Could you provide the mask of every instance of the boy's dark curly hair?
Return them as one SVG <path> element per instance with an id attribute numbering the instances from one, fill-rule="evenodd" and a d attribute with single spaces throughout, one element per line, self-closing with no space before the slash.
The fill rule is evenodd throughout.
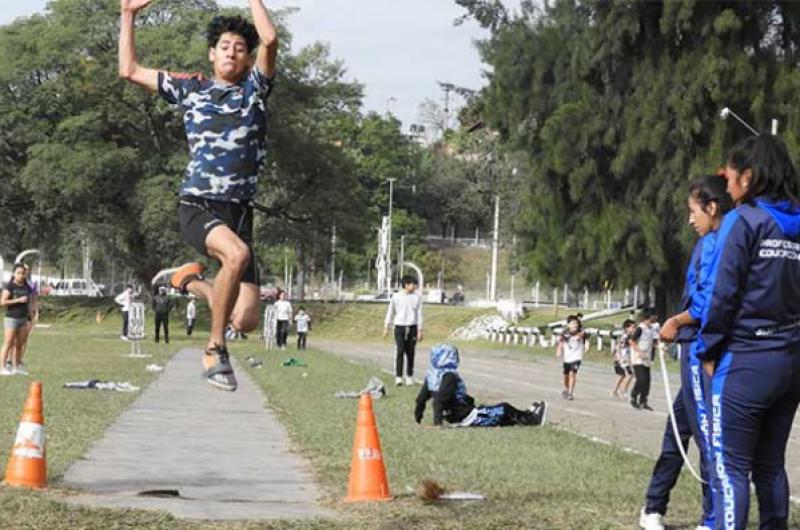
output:
<path id="1" fill-rule="evenodd" d="M 207 29 L 207 40 L 209 48 L 215 48 L 222 34 L 230 32 L 242 36 L 245 40 L 248 49 L 248 53 L 252 52 L 258 45 L 260 41 L 258 34 L 254 25 L 247 20 L 239 16 L 216 16 L 210 22 Z"/>

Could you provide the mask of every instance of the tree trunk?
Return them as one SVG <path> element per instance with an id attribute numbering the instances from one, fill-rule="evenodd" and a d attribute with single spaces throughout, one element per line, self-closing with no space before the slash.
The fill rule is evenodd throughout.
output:
<path id="1" fill-rule="evenodd" d="M 670 316 L 677 313 L 679 309 L 682 287 L 682 275 L 679 271 L 667 271 L 660 276 L 659 283 L 656 287 L 655 292 L 656 296 L 655 305 L 655 309 L 660 321 L 663 321 Z"/>
<path id="2" fill-rule="evenodd" d="M 297 262 L 298 288 L 297 299 L 301 301 L 305 300 L 306 267 L 305 266 L 305 254 L 302 244 L 297 244 L 296 250 L 297 254 Z"/>

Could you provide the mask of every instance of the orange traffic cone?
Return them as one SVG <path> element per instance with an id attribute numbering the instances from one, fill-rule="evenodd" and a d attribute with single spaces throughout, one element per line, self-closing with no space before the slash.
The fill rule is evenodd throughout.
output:
<path id="1" fill-rule="evenodd" d="M 372 398 L 368 393 L 359 397 L 357 425 L 354 439 L 347 497 L 345 498 L 345 502 L 378 501 L 385 501 L 391 499 L 380 442 L 372 406 Z"/>
<path id="2" fill-rule="evenodd" d="M 42 384 L 38 382 L 33 382 L 30 387 L 28 397 L 25 403 L 22 417 L 6 470 L 5 481 L 6 485 L 39 488 L 46 487 L 47 483 L 44 424 L 42 396 Z"/>

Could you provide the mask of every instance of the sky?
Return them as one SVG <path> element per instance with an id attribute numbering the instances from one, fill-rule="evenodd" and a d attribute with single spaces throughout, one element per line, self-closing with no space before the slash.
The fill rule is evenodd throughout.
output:
<path id="1" fill-rule="evenodd" d="M 443 104 L 443 94 L 436 81 L 448 82 L 473 89 L 480 89 L 486 83 L 482 73 L 485 68 L 473 43 L 475 39 L 485 38 L 486 33 L 472 21 L 456 27 L 452 22 L 464 12 L 453 0 L 267 0 L 266 5 L 271 8 L 296 7 L 300 10 L 289 18 L 289 28 L 293 35 L 294 51 L 305 45 L 319 41 L 329 44 L 333 57 L 343 60 L 348 70 L 348 77 L 365 85 L 365 109 L 383 113 L 390 111 L 402 120 L 405 132 L 412 123 L 419 123 L 418 107 L 427 97 Z M 9 23 L 16 17 L 29 15 L 44 10 L 48 0 L 0 0 L 0 25 Z M 218 0 L 220 4 L 247 7 L 247 0 Z M 517 6 L 520 0 L 508 0 L 507 5 Z"/>

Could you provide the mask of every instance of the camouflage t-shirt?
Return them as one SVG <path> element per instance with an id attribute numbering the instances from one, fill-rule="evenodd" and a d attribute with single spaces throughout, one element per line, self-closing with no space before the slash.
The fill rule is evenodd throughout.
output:
<path id="1" fill-rule="evenodd" d="M 191 157 L 180 191 L 180 196 L 196 196 L 211 200 L 230 202 L 241 202 L 250 200 L 256 193 L 258 172 L 266 156 L 265 135 L 266 101 L 272 89 L 272 81 L 256 67 L 237 85 L 226 85 L 194 75 L 159 72 L 158 81 L 159 94 L 168 102 L 180 106 L 184 112 L 184 120 Z"/>

